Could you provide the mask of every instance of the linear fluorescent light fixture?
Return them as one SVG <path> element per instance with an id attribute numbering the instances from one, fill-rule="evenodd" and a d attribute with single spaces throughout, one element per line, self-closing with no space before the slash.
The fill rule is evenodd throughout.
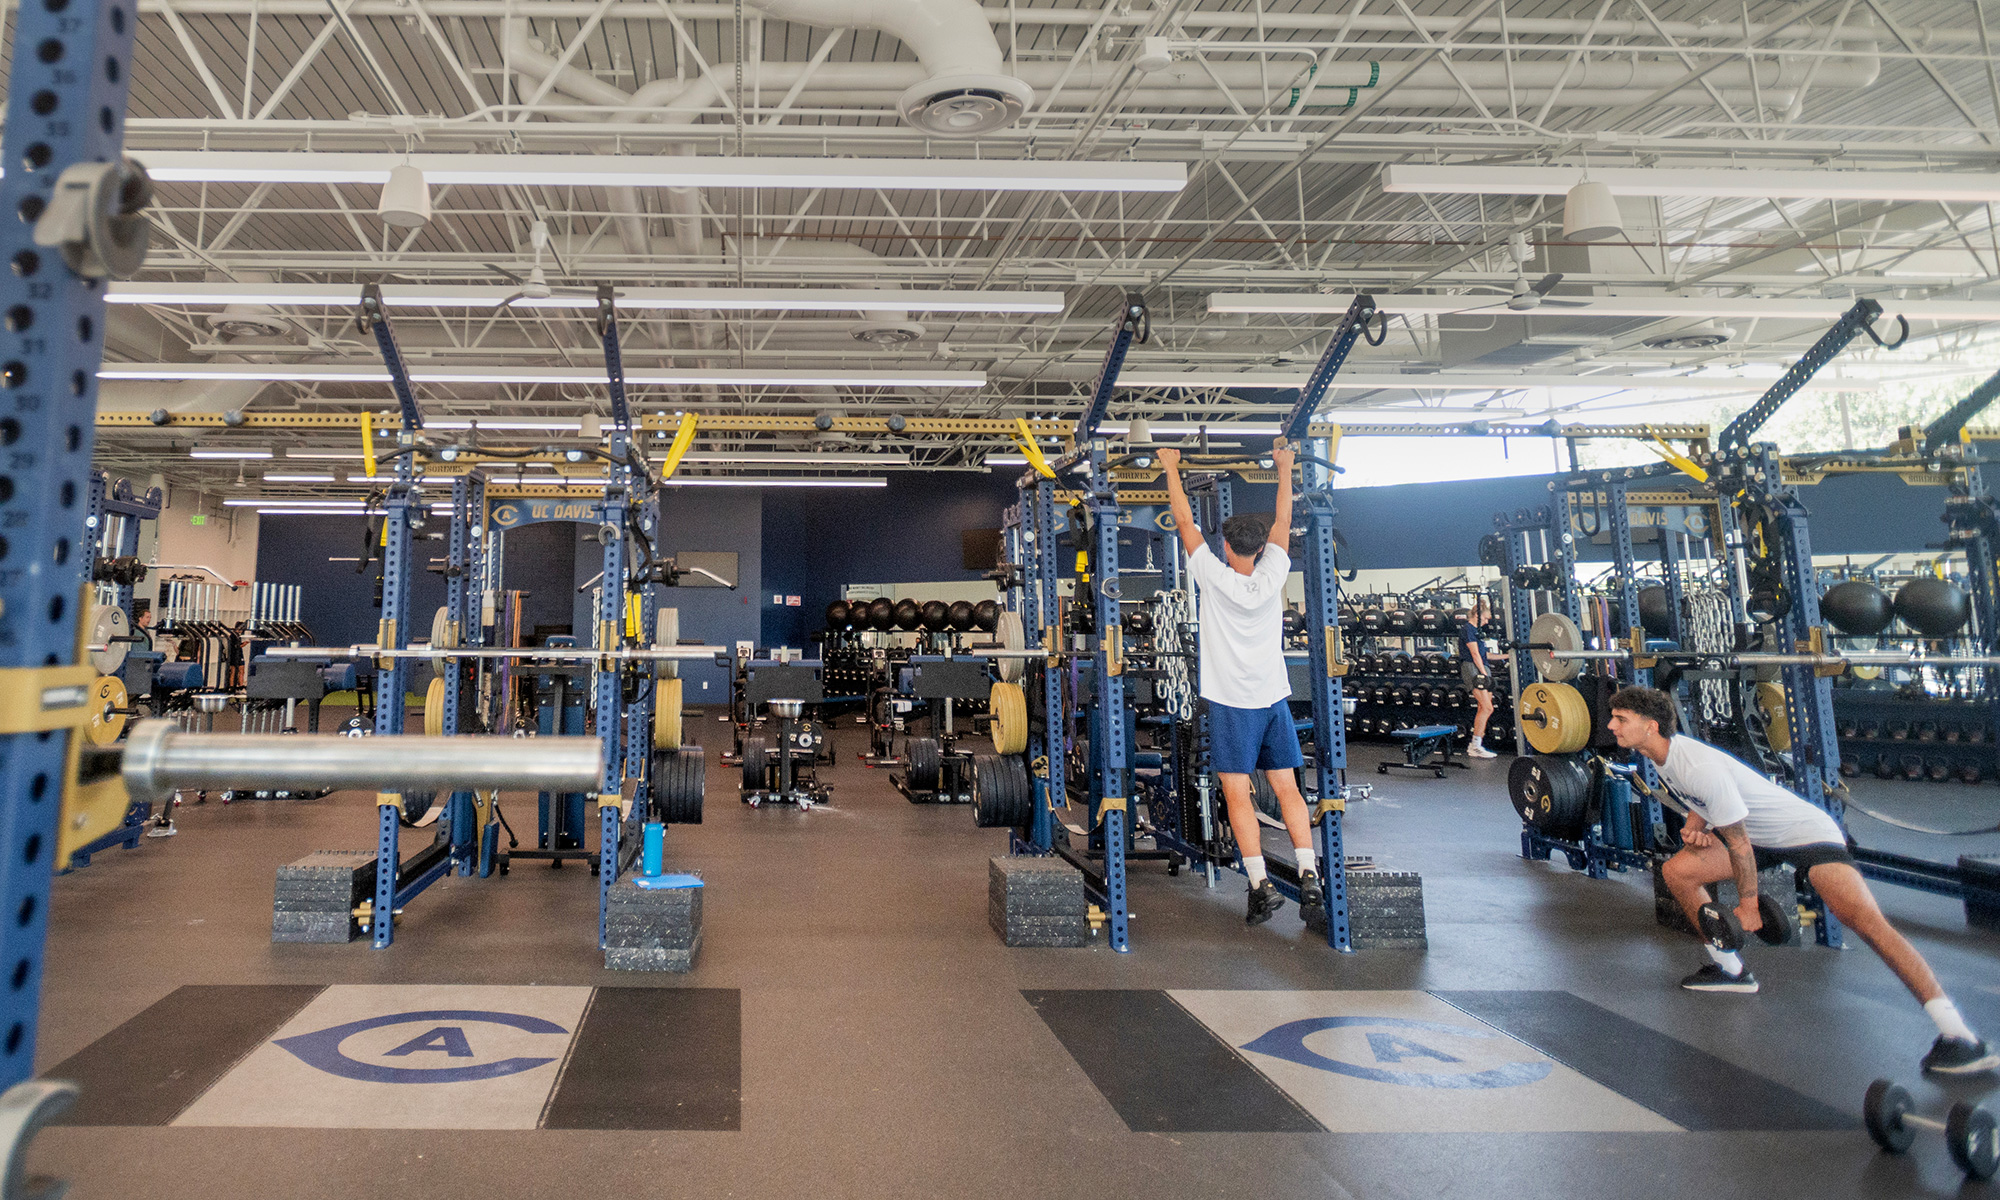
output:
<path id="1" fill-rule="evenodd" d="M 1339 374 L 1329 386 L 1331 390 L 1495 391 L 1528 388 L 1580 389 L 1605 392 L 1625 390 L 1658 390 L 1731 393 L 1768 388 L 1769 380 L 1666 376 L 1514 375 L 1498 373 L 1458 374 L 1441 372 L 1425 374 Z M 1312 368 L 1303 366 L 1293 372 L 1123 371 L 1116 384 L 1124 388 L 1254 389 L 1295 390 L 1304 385 Z M 1878 390 L 1877 382 L 1840 379 L 1818 379 L 1807 382 L 1801 390 L 1836 392 L 1861 392 Z"/>
<path id="2" fill-rule="evenodd" d="M 792 387 L 825 386 L 912 388 L 980 388 L 987 382 L 983 372 L 830 370 L 636 369 L 624 373 L 627 385 L 758 387 Z M 250 363 L 105 363 L 98 372 L 99 379 L 189 381 L 256 380 L 271 382 L 388 383 L 390 378 L 385 368 L 359 364 L 325 364 L 290 366 Z M 603 368 L 430 367 L 419 365 L 408 368 L 413 383 L 503 383 L 603 385 L 609 382 Z"/>
<path id="3" fill-rule="evenodd" d="M 1701 168 L 1542 167 L 1410 164 L 1391 164 L 1384 168 L 1382 189 L 1389 193 L 1484 195 L 1565 195 L 1584 179 L 1607 186 L 1613 195 L 1741 199 L 1805 199 L 1964 203 L 2000 202 L 2000 174 L 1947 172 Z"/>
<path id="4" fill-rule="evenodd" d="M 267 473 L 261 476 L 263 482 L 270 483 L 333 483 L 335 478 L 332 474 L 304 473 L 299 474 L 287 473 Z"/>
<path id="5" fill-rule="evenodd" d="M 273 451 L 267 447 L 196 445 L 190 448 L 188 452 L 190 458 L 201 459 L 256 460 L 273 458 Z"/>
<path id="6" fill-rule="evenodd" d="M 689 452 L 682 457 L 682 463 L 799 466 L 846 466 L 877 467 L 908 466 L 910 459 L 908 453 L 752 452 L 727 453 L 709 452 Z"/>
<path id="7" fill-rule="evenodd" d="M 792 478 L 762 477 L 677 477 L 667 481 L 663 486 L 760 487 L 880 488 L 886 488 L 887 480 L 880 478 Z"/>
<path id="8" fill-rule="evenodd" d="M 318 449 L 286 448 L 283 457 L 290 459 L 329 460 L 360 460 L 365 456 L 359 451 L 343 451 Z"/>
<path id="9" fill-rule="evenodd" d="M 1764 319 L 1832 322 L 1854 304 L 1850 297 L 1671 296 L 1655 295 L 1582 295 L 1561 297 L 1566 307 L 1549 312 L 1566 320 L 1581 317 L 1651 317 L 1663 319 Z M 1346 312 L 1354 296 L 1347 294 L 1255 293 L 1216 293 L 1210 295 L 1210 314 L 1292 315 L 1340 315 Z M 1395 295 L 1378 293 L 1373 295 L 1381 312 L 1393 315 L 1509 314 L 1503 296 L 1493 294 Z M 1903 300 L 1883 299 L 1884 309 L 1892 316 L 1899 314 L 1913 321 L 2000 323 L 2000 302 L 1950 299 Z"/>
<path id="10" fill-rule="evenodd" d="M 193 182 L 384 185 L 398 166 L 414 166 L 432 187 L 457 186 L 699 188 L 1119 192 L 1179 192 L 1187 183 L 1186 164 L 1146 162 L 1047 162 L 1013 159 L 766 157 L 687 156 L 678 155 L 394 154 L 274 151 L 141 151 L 133 153 L 157 183 Z"/>
<path id="11" fill-rule="evenodd" d="M 1065 311 L 1062 292 L 838 288 L 618 288 L 617 307 L 629 311 L 681 311 L 898 312 L 998 314 L 1002 313 L 1055 314 Z M 258 305 L 266 307 L 341 308 L 359 305 L 359 284 L 268 284 L 143 282 L 121 281 L 110 284 L 106 297 L 108 303 L 190 306 Z M 519 289 L 505 286 L 383 284 L 381 289 L 386 307 L 492 309 Z M 594 295 L 515 299 L 512 308 L 595 309 Z"/>

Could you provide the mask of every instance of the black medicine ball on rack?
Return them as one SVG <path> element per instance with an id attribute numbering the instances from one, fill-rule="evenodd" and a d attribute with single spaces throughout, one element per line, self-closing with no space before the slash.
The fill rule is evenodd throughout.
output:
<path id="1" fill-rule="evenodd" d="M 1674 624 L 1667 590 L 1664 586 L 1654 585 L 1640 589 L 1638 593 L 1638 605 L 1641 625 L 1646 635 L 1657 638 L 1668 638 L 1672 636 Z"/>
<path id="2" fill-rule="evenodd" d="M 887 630 L 893 627 L 896 604 L 886 597 L 878 597 L 867 605 L 868 627 L 877 630 Z"/>
<path id="3" fill-rule="evenodd" d="M 895 602 L 893 610 L 893 621 L 896 628 L 906 631 L 915 631 L 921 625 L 921 606 L 913 599 L 906 598 Z"/>
<path id="4" fill-rule="evenodd" d="M 846 627 L 850 619 L 850 604 L 843 600 L 837 600 L 828 604 L 825 611 L 826 623 L 828 629 L 841 629 Z"/>
<path id="5" fill-rule="evenodd" d="M 1850 636 L 1873 636 L 1886 630 L 1896 615 L 1895 608 L 1889 597 L 1878 586 L 1863 580 L 1848 580 L 1831 586 L 1820 599 L 1821 615 L 1843 634 Z"/>
<path id="6" fill-rule="evenodd" d="M 1970 600 L 1966 592 L 1955 585 L 1943 580 L 1932 578 L 1919 578 L 1905 584 L 1897 591 L 1894 603 L 1896 615 L 1910 628 L 1925 637 L 1949 637 L 1963 629 L 1970 617 Z"/>
<path id="7" fill-rule="evenodd" d="M 943 632 L 950 623 L 949 607 L 944 601 L 933 600 L 923 603 L 920 612 L 920 622 L 923 629 L 932 632 Z"/>

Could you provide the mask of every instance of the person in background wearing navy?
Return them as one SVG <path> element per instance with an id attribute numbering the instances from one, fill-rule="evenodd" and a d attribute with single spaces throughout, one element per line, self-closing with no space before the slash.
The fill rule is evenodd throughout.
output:
<path id="1" fill-rule="evenodd" d="M 1252 771 L 1263 771 L 1275 795 L 1298 862 L 1302 911 L 1309 922 L 1324 911 L 1325 900 L 1305 804 L 1293 773 L 1304 761 L 1289 703 L 1290 683 L 1283 655 L 1282 620 L 1289 560 L 1294 452 L 1280 437 L 1271 452 L 1279 482 L 1275 520 L 1268 524 L 1244 513 L 1225 520 L 1221 538 L 1226 563 L 1210 549 L 1195 521 L 1179 475 L 1180 451 L 1168 447 L 1158 452 L 1177 530 L 1188 555 L 1188 573 L 1199 588 L 1200 695 L 1209 703 L 1211 763 L 1226 802 L 1228 816 L 1249 882 L 1247 924 L 1261 924 L 1285 903 L 1268 877 L 1253 794 Z"/>
<path id="2" fill-rule="evenodd" d="M 1836 919 L 1870 946 L 1919 1001 L 1940 1032 L 1920 1064 L 1926 1073 L 1969 1074 L 2000 1067 L 2000 1057 L 1967 1024 L 1917 949 L 1888 923 L 1847 849 L 1845 835 L 1831 815 L 1720 750 L 1676 733 L 1677 718 L 1671 698 L 1655 688 L 1625 687 L 1611 697 L 1609 727 L 1621 747 L 1641 753 L 1655 765 L 1671 805 L 1686 814 L 1682 848 L 1662 865 L 1663 879 L 1696 929 L 1700 929 L 1699 908 L 1712 901 L 1707 885 L 1734 877 L 1740 899 L 1734 911 L 1746 934 L 1761 928 L 1757 872 L 1787 862 L 1807 879 Z M 1694 991 L 1755 993 L 1759 986 L 1736 952 L 1721 952 L 1704 941 L 1708 962 L 1681 985 Z"/>
<path id="3" fill-rule="evenodd" d="M 1493 684 L 1490 668 L 1485 656 L 1483 627 L 1490 621 L 1490 610 L 1485 598 L 1481 597 L 1470 612 L 1458 619 L 1457 636 L 1461 676 L 1476 701 L 1476 710 L 1467 751 L 1468 757 L 1493 759 L 1498 756 L 1484 746 L 1484 739 L 1489 721 L 1495 709 L 1492 690 Z"/>

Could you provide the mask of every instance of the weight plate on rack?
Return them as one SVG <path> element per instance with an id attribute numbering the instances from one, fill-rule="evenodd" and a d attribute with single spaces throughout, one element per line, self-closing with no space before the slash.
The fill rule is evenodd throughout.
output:
<path id="1" fill-rule="evenodd" d="M 1574 678 L 1581 669 L 1581 660 L 1554 658 L 1551 651 L 1575 652 L 1584 649 L 1583 638 L 1577 624 L 1562 613 L 1549 612 L 1536 617 L 1530 627 L 1528 642 L 1539 648 L 1531 649 L 1531 658 L 1542 681 L 1561 682 Z"/>

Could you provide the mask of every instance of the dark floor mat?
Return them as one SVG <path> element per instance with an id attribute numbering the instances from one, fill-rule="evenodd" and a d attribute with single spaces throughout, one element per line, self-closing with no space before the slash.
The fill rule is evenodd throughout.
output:
<path id="1" fill-rule="evenodd" d="M 1563 991 L 1445 991 L 1432 994 L 1588 1077 L 1692 1131 L 1796 1131 L 1853 1129 L 1856 1118 L 1729 1062 Z"/>

